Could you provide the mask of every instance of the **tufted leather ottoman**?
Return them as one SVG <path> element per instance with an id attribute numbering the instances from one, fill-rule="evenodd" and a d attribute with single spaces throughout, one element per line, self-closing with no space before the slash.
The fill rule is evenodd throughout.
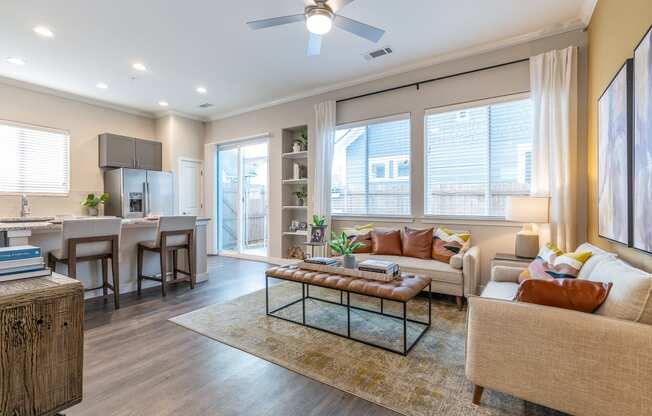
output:
<path id="1" fill-rule="evenodd" d="M 347 338 L 403 355 L 407 355 L 411 349 L 415 346 L 431 325 L 431 294 L 430 290 L 431 278 L 427 277 L 403 274 L 401 278 L 388 282 L 360 278 L 330 273 L 326 273 L 300 269 L 295 266 L 270 267 L 266 272 L 266 311 L 267 315 L 292 322 L 340 336 L 344 335 L 325 329 L 306 324 L 305 315 L 305 299 L 311 299 L 330 303 L 334 302 L 310 296 L 309 289 L 311 285 L 341 291 L 340 304 L 347 309 Z M 378 314 L 403 321 L 403 350 L 401 351 L 368 342 L 351 336 L 350 319 L 350 309 L 361 310 Z M 269 277 L 277 279 L 295 282 L 302 284 L 302 298 L 270 311 L 269 306 L 269 290 L 268 281 Z M 429 302 L 428 313 L 428 323 L 407 318 L 407 303 L 427 288 Z M 381 299 L 381 312 L 350 305 L 350 293 Z M 297 322 L 275 315 L 276 312 L 301 302 L 303 307 L 302 322 Z M 407 322 L 417 323 L 426 326 L 414 341 L 408 348 L 407 341 Z M 384 300 L 402 303 L 403 309 L 403 317 L 385 314 L 383 308 Z M 343 294 L 346 294 L 347 302 L 343 303 Z"/>

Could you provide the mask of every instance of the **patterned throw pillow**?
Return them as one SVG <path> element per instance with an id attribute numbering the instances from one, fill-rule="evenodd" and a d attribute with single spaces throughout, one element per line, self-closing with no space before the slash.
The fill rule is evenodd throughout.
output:
<path id="1" fill-rule="evenodd" d="M 346 228 L 342 231 L 346 233 L 349 240 L 361 243 L 363 246 L 353 251 L 357 254 L 368 253 L 372 253 L 372 245 L 371 232 L 373 229 L 373 224 L 368 224 L 361 226 L 357 226 L 350 228 Z"/>
<path id="2" fill-rule="evenodd" d="M 450 263 L 450 258 L 459 253 L 467 249 L 470 244 L 471 233 L 467 232 L 455 232 L 439 226 L 433 234 L 432 258 L 446 263 Z"/>
<path id="3" fill-rule="evenodd" d="M 545 247 L 541 249 L 534 261 L 528 267 L 529 275 L 536 278 L 576 278 L 583 265 L 591 256 L 592 252 L 576 252 L 564 253 L 552 244 L 548 243 Z"/>

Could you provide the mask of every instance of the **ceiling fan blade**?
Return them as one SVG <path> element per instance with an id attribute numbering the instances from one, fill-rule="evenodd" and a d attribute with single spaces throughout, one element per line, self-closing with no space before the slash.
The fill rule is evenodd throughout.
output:
<path id="1" fill-rule="evenodd" d="M 307 56 L 315 56 L 320 55 L 322 40 L 322 36 L 311 33 L 310 33 L 308 46 L 307 51 Z"/>
<path id="2" fill-rule="evenodd" d="M 330 8 L 335 12 L 339 11 L 341 9 L 347 5 L 353 2 L 355 0 L 328 0 L 327 3 Z"/>
<path id="3" fill-rule="evenodd" d="M 385 33 L 385 31 L 381 29 L 339 15 L 336 15 L 333 21 L 334 25 L 344 30 L 354 34 L 375 43 L 381 39 Z"/>
<path id="4" fill-rule="evenodd" d="M 256 30 L 276 26 L 297 22 L 305 20 L 305 14 L 298 14 L 296 15 L 292 15 L 259 20 L 248 22 L 246 23 L 251 29 Z"/>

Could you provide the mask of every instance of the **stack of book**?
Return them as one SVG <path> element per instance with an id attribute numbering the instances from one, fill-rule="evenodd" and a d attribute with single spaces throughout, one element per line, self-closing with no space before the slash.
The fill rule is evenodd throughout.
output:
<path id="1" fill-rule="evenodd" d="M 369 259 L 359 263 L 358 270 L 391 275 L 395 276 L 399 274 L 399 266 L 395 263 L 388 261 Z"/>
<path id="2" fill-rule="evenodd" d="M 313 264 L 324 265 L 333 266 L 337 264 L 336 260 L 332 258 L 320 257 L 312 257 L 304 260 L 304 262 Z"/>
<path id="3" fill-rule="evenodd" d="M 35 277 L 47 276 L 50 275 L 50 271 L 46 266 L 39 247 L 31 246 L 17 246 L 13 247 L 8 247 L 0 248 L 0 281 L 4 281 Z"/>

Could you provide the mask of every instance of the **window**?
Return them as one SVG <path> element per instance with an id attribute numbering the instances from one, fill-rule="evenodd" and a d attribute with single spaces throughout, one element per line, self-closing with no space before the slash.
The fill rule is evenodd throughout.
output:
<path id="1" fill-rule="evenodd" d="M 532 167 L 532 105 L 529 99 L 521 95 L 491 102 L 477 103 L 460 107 L 428 111 L 425 120 L 425 211 L 426 215 L 447 216 L 504 217 L 505 198 L 509 195 L 529 195 L 531 189 Z"/>
<path id="2" fill-rule="evenodd" d="M 69 136 L 65 132 L 51 129 L 29 126 L 6 122 L 0 122 L 0 192 L 16 193 L 67 194 L 69 190 Z"/>
<path id="3" fill-rule="evenodd" d="M 332 187 L 331 202 L 333 215 L 368 215 L 391 216 L 410 215 L 410 121 L 409 114 L 391 117 L 337 127 L 332 172 Z"/>

